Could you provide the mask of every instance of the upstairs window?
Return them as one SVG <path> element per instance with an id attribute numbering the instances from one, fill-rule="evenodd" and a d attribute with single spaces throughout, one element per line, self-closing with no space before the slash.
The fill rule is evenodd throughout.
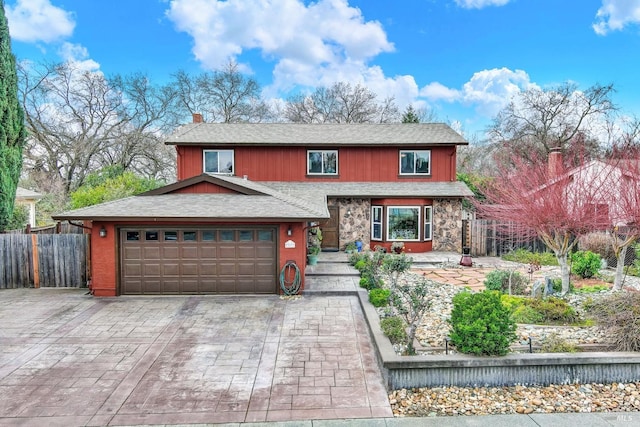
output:
<path id="1" fill-rule="evenodd" d="M 405 150 L 400 150 L 400 175 L 427 175 L 431 173 L 430 166 L 430 150 L 409 151 Z"/>
<path id="2" fill-rule="evenodd" d="M 307 173 L 311 175 L 336 175 L 338 168 L 338 150 L 327 150 L 313 151 L 309 150 L 308 154 Z"/>
<path id="3" fill-rule="evenodd" d="M 234 150 L 204 150 L 204 172 L 214 174 L 233 174 L 234 170 Z"/>

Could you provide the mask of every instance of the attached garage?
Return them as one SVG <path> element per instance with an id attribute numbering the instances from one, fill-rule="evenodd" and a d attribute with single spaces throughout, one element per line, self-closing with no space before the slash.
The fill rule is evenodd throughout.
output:
<path id="1" fill-rule="evenodd" d="M 277 232 L 276 227 L 208 228 L 123 228 L 119 230 L 120 248 L 120 295 L 174 294 L 272 294 L 277 292 Z"/>

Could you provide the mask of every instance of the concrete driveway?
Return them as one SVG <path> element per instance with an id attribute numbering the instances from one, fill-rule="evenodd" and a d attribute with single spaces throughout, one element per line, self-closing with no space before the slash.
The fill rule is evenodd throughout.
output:
<path id="1" fill-rule="evenodd" d="M 0 290 L 0 425 L 46 425 L 53 426 L 215 423 L 350 418 L 393 417 L 359 304 L 355 296 L 309 296 L 288 300 L 273 296 L 120 297 L 109 299 L 98 299 L 85 294 L 86 290 L 54 289 Z"/>

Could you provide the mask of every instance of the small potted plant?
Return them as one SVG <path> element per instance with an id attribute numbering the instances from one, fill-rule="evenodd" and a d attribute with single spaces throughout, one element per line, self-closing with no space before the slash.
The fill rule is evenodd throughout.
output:
<path id="1" fill-rule="evenodd" d="M 310 229 L 309 234 L 307 251 L 308 265 L 316 265 L 318 260 L 318 255 L 321 251 L 322 233 L 318 226 Z"/>
<path id="2" fill-rule="evenodd" d="M 394 253 L 399 254 L 403 252 L 404 250 L 404 242 L 400 241 L 396 241 L 391 244 L 391 251 Z"/>

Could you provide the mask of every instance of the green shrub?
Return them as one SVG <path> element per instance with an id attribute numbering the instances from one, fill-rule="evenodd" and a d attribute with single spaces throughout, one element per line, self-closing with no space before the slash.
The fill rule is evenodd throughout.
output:
<path id="1" fill-rule="evenodd" d="M 545 353 L 572 353 L 577 352 L 577 348 L 575 344 L 569 343 L 566 339 L 561 338 L 558 334 L 554 333 L 542 340 L 540 352 Z"/>
<path id="2" fill-rule="evenodd" d="M 512 313 L 512 318 L 516 323 L 527 324 L 539 324 L 543 322 L 544 316 L 534 308 L 524 303 L 516 307 L 515 308 Z"/>
<path id="3" fill-rule="evenodd" d="M 571 255 L 571 272 L 583 278 L 591 278 L 599 271 L 601 263 L 600 256 L 590 251 L 577 251 Z"/>
<path id="4" fill-rule="evenodd" d="M 361 272 L 366 268 L 367 262 L 367 261 L 363 259 L 359 259 L 354 265 L 354 268 Z"/>
<path id="5" fill-rule="evenodd" d="M 378 288 L 374 288 L 369 291 L 369 300 L 374 307 L 378 307 L 387 306 L 391 292 L 387 289 Z"/>
<path id="6" fill-rule="evenodd" d="M 407 339 L 406 326 L 402 318 L 396 316 L 388 317 L 381 319 L 380 323 L 382 331 L 390 340 L 394 344 L 401 344 L 405 343 Z"/>
<path id="7" fill-rule="evenodd" d="M 590 251 L 597 254 L 602 258 L 606 260 L 610 260 L 616 258 L 612 243 L 611 235 L 604 232 L 594 232 L 585 235 L 579 238 L 579 249 L 583 251 Z"/>
<path id="8" fill-rule="evenodd" d="M 545 299 L 533 298 L 526 299 L 526 304 L 538 312 L 542 317 L 542 323 L 563 324 L 571 324 L 579 322 L 580 318 L 579 317 L 571 305 L 561 298 L 551 297 Z"/>
<path id="9" fill-rule="evenodd" d="M 452 328 L 450 335 L 451 341 L 460 352 L 478 355 L 504 355 L 508 352 L 510 344 L 516 340 L 516 324 L 511 318 L 511 312 L 506 306 L 502 304 L 500 294 L 494 291 L 485 291 L 478 293 L 461 292 L 453 297 L 453 307 L 450 320 Z"/>
<path id="10" fill-rule="evenodd" d="M 540 253 L 534 252 L 524 249 L 517 249 L 502 256 L 502 259 L 509 261 L 521 263 L 526 264 L 533 264 L 553 266 L 559 265 L 557 259 L 553 253 L 549 252 L 544 252 Z"/>
<path id="11" fill-rule="evenodd" d="M 348 260 L 350 264 L 350 265 L 355 266 L 357 262 L 362 260 L 366 261 L 369 257 L 366 252 L 354 252 L 349 255 Z"/>
<path id="12" fill-rule="evenodd" d="M 382 260 L 382 270 L 389 279 L 389 286 L 393 288 L 395 287 L 400 277 L 410 269 L 413 262 L 412 258 L 408 257 L 404 254 L 386 254 Z"/>
<path id="13" fill-rule="evenodd" d="M 484 281 L 484 284 L 487 290 L 499 291 L 503 293 L 509 293 L 509 282 L 511 279 L 511 294 L 522 295 L 526 293 L 527 281 L 525 277 L 517 271 L 501 270 L 494 270 L 487 274 Z"/>
<path id="14" fill-rule="evenodd" d="M 603 291 L 607 291 L 611 288 L 607 285 L 595 285 L 591 286 L 584 286 L 580 288 L 577 288 L 573 291 L 576 293 L 581 293 L 585 294 L 592 293 L 599 293 Z"/>

